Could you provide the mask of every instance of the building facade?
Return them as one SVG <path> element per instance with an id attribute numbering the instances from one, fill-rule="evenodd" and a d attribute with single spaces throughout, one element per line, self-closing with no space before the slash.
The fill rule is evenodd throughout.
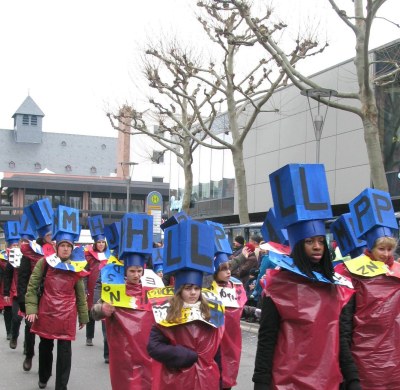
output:
<path id="1" fill-rule="evenodd" d="M 251 222 L 262 222 L 268 209 L 273 206 L 268 174 L 289 163 L 316 163 L 318 143 L 315 138 L 313 119 L 317 113 L 317 102 L 310 101 L 311 111 L 306 97 L 292 84 L 276 91 L 263 110 L 258 116 L 244 143 L 244 159 L 246 171 L 248 203 Z M 319 145 L 319 160 L 325 167 L 333 212 L 336 216 L 348 211 L 347 204 L 364 189 L 371 186 L 370 169 L 364 137 L 364 129 L 360 118 L 352 113 L 330 107 L 327 112 Z M 375 86 L 376 101 L 378 106 L 380 135 L 383 148 L 383 158 L 391 196 L 396 211 L 400 211 L 400 76 L 397 72 L 389 82 Z M 211 188 L 214 182 L 213 177 L 229 181 L 232 177 L 232 170 L 226 168 L 232 163 L 227 154 L 219 151 L 206 151 L 204 147 L 200 147 L 194 159 L 194 171 L 199 170 L 195 183 L 195 188 Z M 354 61 L 351 59 L 310 76 L 316 83 L 328 89 L 344 92 L 358 92 L 358 85 Z M 371 51 L 372 73 L 374 77 L 389 73 L 396 68 L 391 63 L 400 63 L 400 39 Z M 237 190 L 235 186 L 233 197 L 234 201 L 230 215 L 225 212 L 213 214 L 213 219 L 225 223 L 239 223 L 238 217 Z M 203 219 L 207 217 L 198 213 L 193 213 L 196 218 Z M 251 115 L 251 106 L 248 107 L 243 115 Z M 324 114 L 327 106 L 321 105 L 321 109 Z M 207 202 L 206 195 L 201 197 L 203 202 Z"/>
<path id="2" fill-rule="evenodd" d="M 45 197 L 50 199 L 53 208 L 61 204 L 80 209 L 80 222 L 83 228 L 87 228 L 87 217 L 93 215 L 103 215 L 106 224 L 119 220 L 126 211 L 142 213 L 146 211 L 146 197 L 152 191 L 160 192 L 166 205 L 168 201 L 169 183 L 132 180 L 132 172 L 129 164 L 130 136 L 123 133 L 118 134 L 117 138 L 110 137 L 90 136 L 45 132 L 41 131 L 45 115 L 32 98 L 28 96 L 12 117 L 14 121 L 14 129 L 0 129 L 0 140 L 2 147 L 0 162 L 0 202 L 0 227 L 4 221 L 19 219 L 25 206 Z"/>

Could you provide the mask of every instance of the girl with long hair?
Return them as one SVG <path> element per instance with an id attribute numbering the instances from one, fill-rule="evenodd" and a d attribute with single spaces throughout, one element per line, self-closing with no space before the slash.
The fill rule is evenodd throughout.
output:
<path id="1" fill-rule="evenodd" d="M 211 312 L 207 301 L 202 293 L 200 276 L 200 283 L 190 280 L 180 285 L 175 285 L 175 294 L 171 297 L 164 321 L 153 325 L 147 348 L 149 355 L 155 360 L 162 363 L 161 373 L 153 378 L 153 389 L 165 390 L 173 388 L 199 390 L 205 389 L 220 390 L 220 370 L 216 360 L 215 361 L 223 331 L 223 327 L 216 328 L 211 322 Z"/>

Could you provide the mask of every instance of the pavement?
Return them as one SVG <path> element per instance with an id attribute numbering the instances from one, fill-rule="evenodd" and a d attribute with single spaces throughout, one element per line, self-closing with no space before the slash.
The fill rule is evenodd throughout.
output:
<path id="1" fill-rule="evenodd" d="M 259 327 L 259 323 L 257 322 L 252 322 L 254 323 L 243 321 L 245 320 L 241 320 L 240 323 L 240 324 L 242 331 L 258 334 Z"/>
<path id="2" fill-rule="evenodd" d="M 104 363 L 102 336 L 100 323 L 96 322 L 95 338 L 93 339 L 94 347 L 85 346 L 85 329 L 77 330 L 77 339 L 72 344 L 72 366 L 68 389 L 73 390 L 91 389 L 104 390 L 112 390 L 110 382 L 108 369 L 109 365 Z M 0 390 L 16 389 L 21 390 L 38 390 L 38 348 L 39 339 L 36 340 L 36 356 L 34 357 L 31 371 L 25 373 L 21 367 L 24 359 L 23 350 L 23 341 L 24 321 L 21 326 L 17 349 L 13 350 L 9 348 L 9 341 L 7 341 L 3 317 L 0 314 L 0 362 L 2 369 L 0 385 Z M 253 386 L 251 378 L 253 374 L 259 324 L 241 321 L 242 337 L 242 352 L 238 378 L 234 390 L 247 390 Z M 50 379 L 46 390 L 54 390 L 54 374 Z M 54 360 L 53 373 L 55 370 L 55 358 Z"/>

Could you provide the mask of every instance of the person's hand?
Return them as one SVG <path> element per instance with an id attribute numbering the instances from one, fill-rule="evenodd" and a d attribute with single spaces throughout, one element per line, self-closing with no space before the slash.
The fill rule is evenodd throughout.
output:
<path id="1" fill-rule="evenodd" d="M 107 317 L 109 317 L 114 313 L 115 309 L 115 307 L 106 302 L 102 303 L 102 310 L 103 314 Z"/>
<path id="2" fill-rule="evenodd" d="M 80 330 L 85 327 L 86 324 L 80 323 L 79 324 L 79 330 Z"/>
<path id="3" fill-rule="evenodd" d="M 25 319 L 26 317 L 26 321 L 27 320 L 32 323 L 38 318 L 37 314 L 28 314 L 30 315 L 26 315 Z"/>
<path id="4" fill-rule="evenodd" d="M 252 252 L 249 248 L 245 246 L 242 250 L 242 252 L 243 256 L 247 259 L 249 257 Z"/>

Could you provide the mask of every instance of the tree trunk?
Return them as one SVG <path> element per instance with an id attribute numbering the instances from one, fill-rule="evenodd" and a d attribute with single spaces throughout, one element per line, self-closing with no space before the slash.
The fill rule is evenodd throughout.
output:
<path id="1" fill-rule="evenodd" d="M 377 126 L 366 115 L 363 119 L 364 133 L 364 138 L 366 143 L 369 162 L 370 167 L 371 171 L 371 178 L 373 185 L 373 187 L 384 191 L 388 192 L 388 185 L 383 162 L 381 148 L 379 140 L 379 131 Z"/>
<path id="2" fill-rule="evenodd" d="M 182 203 L 182 210 L 187 213 L 189 212 L 191 197 L 193 186 L 192 157 L 192 152 L 190 146 L 190 140 L 185 140 L 183 148 L 183 167 L 185 183 L 183 200 Z"/>
<path id="3" fill-rule="evenodd" d="M 235 170 L 235 175 L 237 188 L 238 198 L 239 217 L 240 223 L 248 223 L 250 222 L 248 210 L 247 195 L 247 187 L 245 169 L 243 158 L 243 151 L 241 147 L 231 148 L 232 154 L 233 162 Z"/>
<path id="4" fill-rule="evenodd" d="M 355 0 L 356 31 L 356 56 L 354 61 L 356 68 L 359 87 L 359 93 L 361 105 L 361 113 L 364 130 L 364 137 L 366 144 L 370 168 L 372 184 L 376 188 L 388 192 L 388 187 L 379 135 L 378 122 L 378 113 L 374 88 L 371 81 L 368 45 L 370 30 L 370 22 L 363 15 L 363 0 Z"/>

